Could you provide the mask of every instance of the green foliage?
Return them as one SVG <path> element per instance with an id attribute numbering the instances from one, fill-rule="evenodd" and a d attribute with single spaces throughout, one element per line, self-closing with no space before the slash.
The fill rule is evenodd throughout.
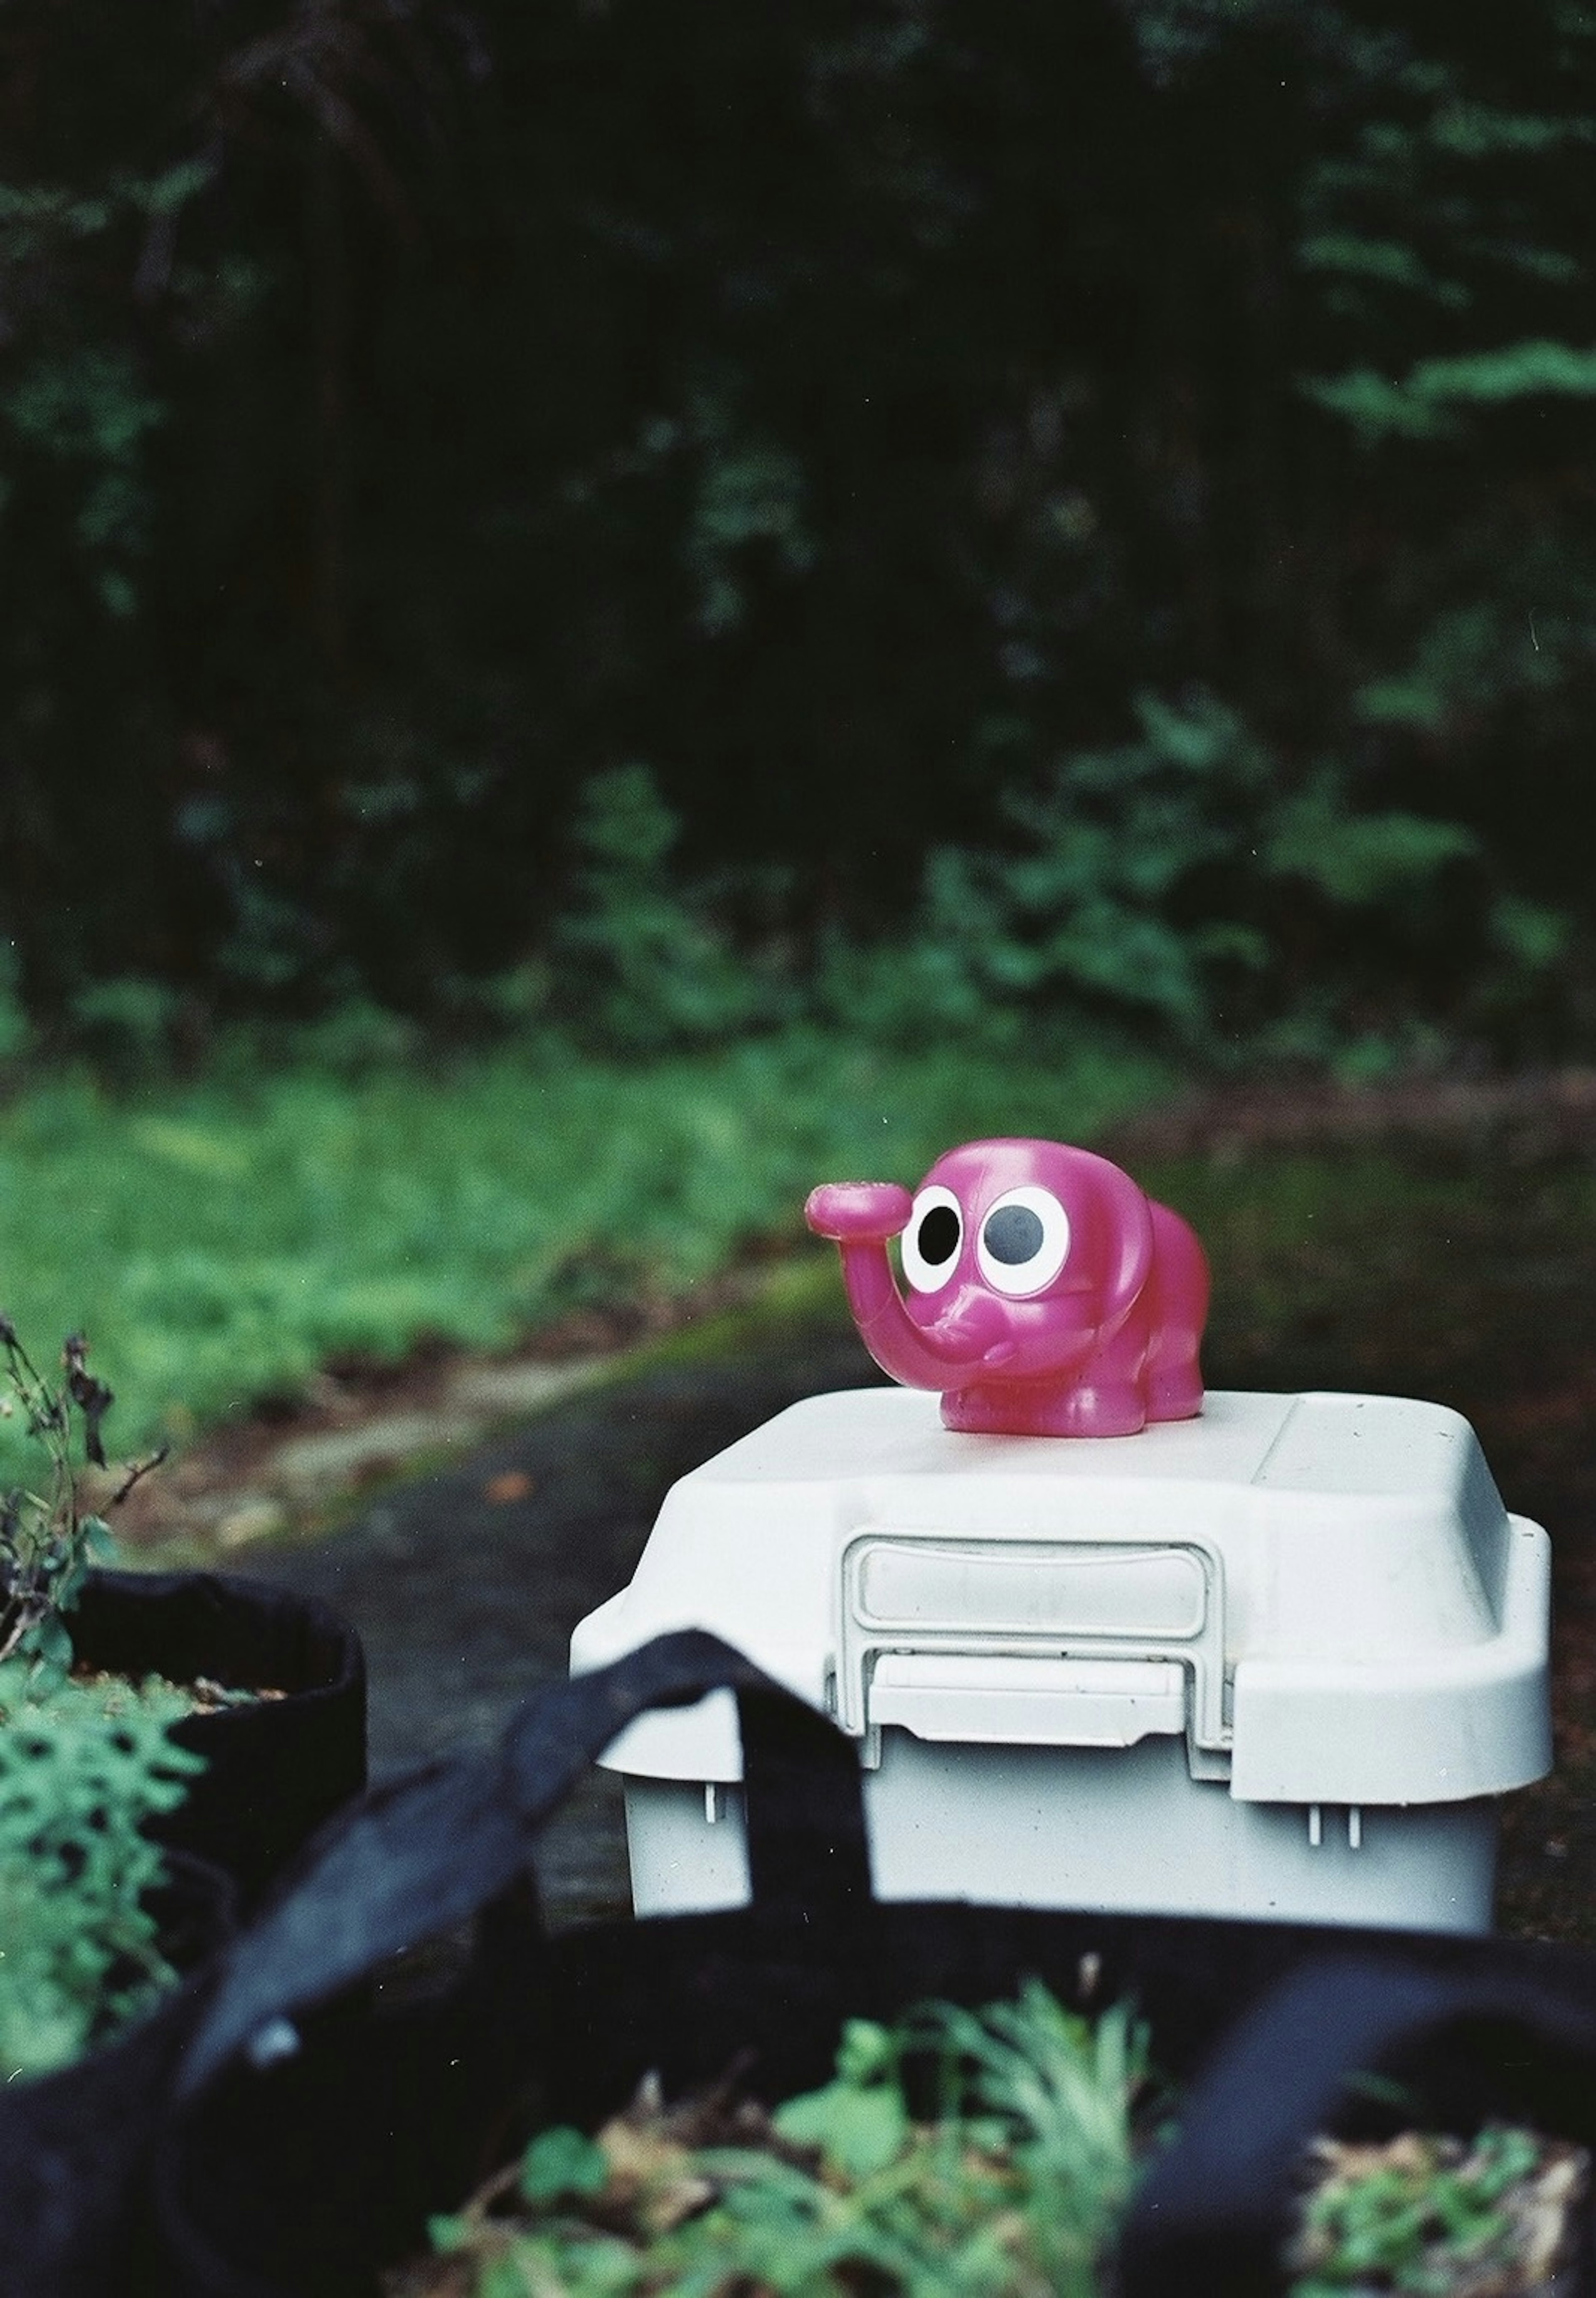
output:
<path id="1" fill-rule="evenodd" d="M 588 2298 L 631 2298 L 670 2290 L 710 2298 L 753 2287 L 791 2298 L 842 2298 L 861 2286 L 921 2298 L 996 2298 L 1000 2292 L 1095 2298 L 1099 2269 L 1134 2179 L 1132 2118 L 1145 2086 L 1145 2036 L 1122 2008 L 1109 2011 L 1094 2029 L 1031 1984 L 1018 2002 L 976 2013 L 934 2009 L 894 2032 L 856 2020 L 846 2029 L 832 2083 L 779 2107 L 769 2121 L 744 2106 L 720 2143 L 690 2106 L 674 2116 L 639 2108 L 590 2139 L 571 2129 L 545 2130 L 529 2147 L 515 2180 L 516 2216 L 498 2215 L 508 2185 L 501 2178 L 462 2212 L 434 2222 L 433 2237 L 457 2292 L 484 2298 L 547 2286 Z M 913 2052 L 931 2053 L 940 2070 L 939 2119 L 916 2122 L 906 2097 L 902 2067 Z M 424 2268 L 405 2277 L 409 2291 L 434 2287 Z"/>
<path id="2" fill-rule="evenodd" d="M 37 1670 L 14 1658 L 0 1668 L 0 2081 L 66 2063 L 140 2011 L 175 1976 L 161 1954 L 147 1895 L 163 1880 L 163 1856 L 140 1832 L 144 1822 L 178 1803 L 203 1760 L 169 1740 L 169 1727 L 188 1710 L 188 1699 L 170 1686 L 56 1682 L 40 1698 Z"/>
<path id="3" fill-rule="evenodd" d="M 770 440 L 739 429 L 724 392 L 702 388 L 693 394 L 689 419 L 681 431 L 695 451 L 696 482 L 682 546 L 684 562 L 694 578 L 698 594 L 697 620 L 704 634 L 714 637 L 734 631 L 748 613 L 748 586 L 742 562 L 750 547 L 764 546 L 780 572 L 792 577 L 810 571 L 817 550 L 804 517 L 805 471 L 801 459 Z"/>
<path id="4" fill-rule="evenodd" d="M 929 2038 L 945 2056 L 944 2096 L 972 2103 L 977 2114 L 996 2117 L 1031 2189 L 1030 2209 L 1038 2251 L 1054 2289 L 1087 2288 L 1129 2199 L 1135 2174 L 1132 2144 L 1133 2111 L 1147 2103 L 1148 2035 L 1126 2005 L 1114 2006 L 1093 2021 L 1065 2011 L 1038 1981 L 1027 1981 L 1015 2002 L 993 2005 L 979 2015 L 950 2008 L 932 2017 Z"/>
<path id="5" fill-rule="evenodd" d="M 43 183 L 0 186 L 0 290 L 31 322 L 0 384 L 0 535 L 10 526 L 12 550 L 28 532 L 18 517 L 30 492 L 58 500 L 66 517 L 64 534 L 86 570 L 103 611 L 118 620 L 132 614 L 137 599 L 135 569 L 152 542 L 151 444 L 170 410 L 153 392 L 135 343 L 112 334 L 94 293 L 120 243 L 172 219 L 207 179 L 204 168 L 183 161 L 150 178 L 112 172 L 85 190 Z"/>
<path id="6" fill-rule="evenodd" d="M 887 2170 L 902 2153 L 912 2137 L 911 2120 L 899 2079 L 898 2061 L 901 2054 L 893 2036 L 872 2021 L 846 2021 L 838 2051 L 835 2079 L 818 2091 L 790 2099 L 776 2109 L 772 2121 L 778 2137 L 818 2156 L 823 2170 L 839 2181 L 863 2182 Z"/>
<path id="7" fill-rule="evenodd" d="M 723 1037 L 781 1012 L 781 985 L 741 959 L 715 918 L 713 890 L 682 888 L 668 867 L 681 829 L 648 768 L 634 765 L 596 777 L 585 786 L 572 836 L 576 856 L 570 909 L 555 930 L 554 949 L 569 997 L 570 1015 L 607 1046 L 649 1050 Z"/>
<path id="8" fill-rule="evenodd" d="M 1112 751 L 1079 753 L 1058 763 L 1039 798 L 1009 797 L 1005 810 L 1025 842 L 1014 853 L 939 854 L 929 873 L 925 936 L 942 948 L 958 950 L 968 975 L 988 1000 L 1059 988 L 1145 1010 L 1190 1040 L 1211 1028 L 1211 980 L 1218 968 L 1263 964 L 1267 948 L 1239 918 L 1215 917 L 1183 924 L 1176 906 L 1188 880 L 1256 836 L 1257 816 L 1269 794 L 1269 760 L 1228 711 L 1205 700 L 1181 710 L 1145 696 L 1139 701 L 1140 739 Z"/>
<path id="9" fill-rule="evenodd" d="M 20 1484 L 0 1497 L 0 2081 L 65 2063 L 138 2010 L 174 1976 L 161 1953 L 149 1894 L 165 1879 L 162 1856 L 142 1834 L 145 1821 L 178 1805 L 203 1760 L 169 1740 L 169 1727 L 190 1711 L 190 1698 L 170 1684 L 74 1675 L 70 1620 L 90 1562 L 112 1551 L 107 1525 L 79 1509 L 74 1436 L 92 1462 L 106 1463 L 101 1426 L 113 1396 L 88 1370 L 81 1335 L 67 1339 L 58 1385 L 39 1375 L 9 1318 L 0 1317 L 9 1392 L 0 1399 L 0 1414 L 16 1418 L 47 1467 L 42 1492 Z"/>
<path id="10" fill-rule="evenodd" d="M 422 1057 L 425 1043 L 414 1025 L 404 1016 L 358 996 L 342 1002 L 294 1034 L 297 1056 L 309 1071 L 353 1079 L 386 1074 Z"/>
<path id="11" fill-rule="evenodd" d="M 432 2220 L 433 2253 L 393 2277 L 396 2298 L 520 2298 L 527 2291 L 561 2291 L 575 2298 L 725 2298 L 751 2288 L 789 2298 L 843 2298 L 863 2287 L 906 2298 L 1101 2298 L 1112 2281 L 1108 2261 L 1145 2154 L 1160 2141 L 1145 2030 L 1121 2005 L 1092 2022 L 1068 2013 L 1034 1980 L 1017 1997 L 975 2013 L 932 2005 L 890 2029 L 856 2019 L 845 2027 L 833 2080 L 765 2113 L 729 2089 L 666 2109 L 653 2084 L 593 2137 L 565 2126 L 547 2129 L 459 2211 Z M 1319 2139 L 1310 2150 L 1282 2266 L 1293 2298 L 1380 2289 L 1431 2298 L 1459 2289 L 1539 2289 L 1572 2250 L 1584 2162 L 1582 2150 L 1518 2128 L 1489 2124 L 1468 2141 L 1408 2129 L 1384 2145 Z M 933 2119 L 914 2112 L 930 2075 Z"/>
<path id="12" fill-rule="evenodd" d="M 1585 1051 L 1596 1004 L 1596 906 L 1556 823 L 1577 798 L 1596 698 L 1596 557 L 1581 458 L 1596 368 L 1587 318 L 1596 28 L 1565 0 L 1526 0 L 1508 39 L 1481 12 L 1312 0 L 1135 0 L 969 19 L 947 0 L 871 1 L 844 33 L 819 0 L 772 14 L 696 0 L 668 38 L 649 11 L 348 0 L 141 25 L 15 0 L 0 31 L 0 924 L 19 953 L 0 1051 L 85 1052 L 121 1079 L 160 1071 L 231 1020 L 325 1024 L 327 1062 L 364 1072 L 401 1057 L 407 1029 L 486 1036 L 509 1010 L 611 1049 L 660 1050 L 845 1011 L 892 1035 L 1079 1000 L 1204 1051 L 1424 1042 L 1514 1059 Z M 1559 963 L 1525 961 L 1531 916 Z"/>
<path id="13" fill-rule="evenodd" d="M 1298 880 L 1338 906 L 1399 909 L 1449 864 L 1473 859 L 1479 841 L 1460 824 L 1425 819 L 1408 813 L 1355 814 L 1348 810 L 1345 792 L 1332 772 L 1325 771 L 1275 806 L 1264 831 L 1266 864 L 1270 874 Z"/>
<path id="14" fill-rule="evenodd" d="M 14 943 L 0 943 L 0 1070 L 20 1061 L 30 1048 L 33 1033 L 29 1016 L 20 993 L 19 971 Z"/>
<path id="15" fill-rule="evenodd" d="M 1526 604 L 1509 595 L 1447 608 L 1421 633 L 1410 662 L 1363 687 L 1354 698 L 1357 714 L 1369 723 L 1438 732 L 1509 698 L 1534 698 L 1552 692 L 1578 674 L 1591 651 L 1591 639 L 1552 569 L 1542 567 L 1529 583 Z"/>
<path id="16" fill-rule="evenodd" d="M 1078 752 L 1059 761 L 1038 796 L 1007 795 L 1003 810 L 1013 831 L 1007 850 L 944 849 L 932 856 L 911 951 L 923 1015 L 968 1021 L 1013 1001 L 1065 998 L 1143 1016 L 1187 1047 L 1213 1057 L 1251 1017 L 1245 1041 L 1255 1051 L 1275 1022 L 1293 1017 L 1283 937 L 1302 937 L 1306 908 L 1317 904 L 1323 924 L 1315 977 L 1327 1049 L 1346 1028 L 1346 1012 L 1362 988 L 1357 960 L 1343 956 L 1351 912 L 1407 917 L 1444 870 L 1476 857 L 1478 841 L 1464 826 L 1393 808 L 1361 809 L 1344 773 L 1327 761 L 1296 775 L 1224 705 L 1201 695 L 1175 705 L 1145 695 L 1137 699 L 1138 737 L 1111 750 Z"/>
<path id="17" fill-rule="evenodd" d="M 108 1077 L 129 1081 L 159 1071 L 167 1065 L 182 999 L 171 986 L 149 979 L 123 977 L 90 984 L 76 993 L 68 1006 L 75 1039 Z"/>
<path id="18" fill-rule="evenodd" d="M 609 2165 L 602 2148 L 585 2135 L 567 2126 L 554 2126 L 540 2133 L 528 2145 L 520 2166 L 517 2185 L 523 2199 L 535 2206 L 591 2196 L 600 2193 L 608 2183 Z"/>
<path id="19" fill-rule="evenodd" d="M 1528 2226 L 1507 2205 L 1562 2153 L 1523 2128 L 1487 2124 L 1470 2141 L 1410 2132 L 1385 2147 L 1319 2147 L 1319 2180 L 1306 2203 L 1293 2244 L 1291 2298 L 1336 2298 L 1336 2294 L 1377 2289 L 1422 2298 L 1441 2298 L 1461 2286 L 1505 2289 L 1550 2286 L 1544 2270 L 1552 2264 L 1545 2227 L 1559 2223 L 1556 2209 Z M 1542 2253 L 1540 2273 L 1527 2267 L 1526 2252 Z M 1559 2198 L 1565 2205 L 1569 2187 L 1564 2182 Z"/>
<path id="20" fill-rule="evenodd" d="M 1332 380 L 1309 380 L 1302 387 L 1317 404 L 1349 421 L 1366 442 L 1393 435 L 1412 439 L 1453 439 L 1463 435 L 1461 417 L 1466 413 L 1528 397 L 1554 394 L 1586 399 L 1596 396 L 1596 352 L 1551 342 L 1532 341 L 1449 358 L 1421 361 L 1399 381 L 1392 382 L 1364 368 Z"/>

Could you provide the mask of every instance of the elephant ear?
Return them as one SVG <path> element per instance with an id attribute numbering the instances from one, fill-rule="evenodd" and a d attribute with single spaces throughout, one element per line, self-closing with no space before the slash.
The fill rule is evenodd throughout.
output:
<path id="1" fill-rule="evenodd" d="M 1083 1175 L 1096 1219 L 1102 1223 L 1104 1232 L 1102 1330 L 1107 1335 L 1122 1324 L 1146 1285 L 1153 1268 L 1154 1240 L 1151 1206 L 1144 1192 L 1127 1173 L 1108 1161 L 1094 1156 Z"/>

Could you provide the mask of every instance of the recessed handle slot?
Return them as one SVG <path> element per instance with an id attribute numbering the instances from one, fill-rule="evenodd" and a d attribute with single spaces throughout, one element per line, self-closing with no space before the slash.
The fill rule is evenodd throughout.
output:
<path id="1" fill-rule="evenodd" d="M 1181 1735 L 1187 1728 L 1187 1671 L 1178 1662 L 1047 1658 L 943 1653 L 930 1654 L 880 1653 L 872 1672 L 866 1713 L 871 1728 L 894 1723 L 923 1740 L 1064 1747 L 1127 1748 L 1153 1734 Z"/>

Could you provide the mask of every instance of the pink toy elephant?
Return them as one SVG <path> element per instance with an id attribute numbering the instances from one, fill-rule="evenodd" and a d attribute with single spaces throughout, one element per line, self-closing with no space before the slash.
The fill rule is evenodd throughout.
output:
<path id="1" fill-rule="evenodd" d="M 1203 1392 L 1197 1355 L 1209 1300 L 1208 1266 L 1197 1237 L 1179 1217 L 1150 1199 L 1119 1167 L 1089 1151 L 1047 1142 L 1005 1137 L 966 1145 L 940 1157 L 914 1195 L 896 1183 L 836 1183 L 815 1189 L 805 1208 L 811 1230 L 839 1242 L 850 1307 L 866 1347 L 883 1369 L 906 1385 L 941 1389 L 944 1425 L 961 1432 L 1097 1436 L 1132 1434 L 1151 1421 L 1186 1418 L 1201 1412 Z M 899 1297 L 886 1246 L 897 1236 L 908 1296 Z"/>

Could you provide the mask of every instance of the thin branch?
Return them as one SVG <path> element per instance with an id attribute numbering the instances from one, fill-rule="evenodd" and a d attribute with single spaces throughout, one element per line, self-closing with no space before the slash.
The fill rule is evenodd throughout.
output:
<path id="1" fill-rule="evenodd" d="M 170 1456 L 170 1445 L 162 1445 L 158 1451 L 142 1461 L 125 1464 L 126 1473 L 124 1481 L 106 1504 L 113 1508 L 121 1505 L 144 1477 L 164 1463 Z"/>

